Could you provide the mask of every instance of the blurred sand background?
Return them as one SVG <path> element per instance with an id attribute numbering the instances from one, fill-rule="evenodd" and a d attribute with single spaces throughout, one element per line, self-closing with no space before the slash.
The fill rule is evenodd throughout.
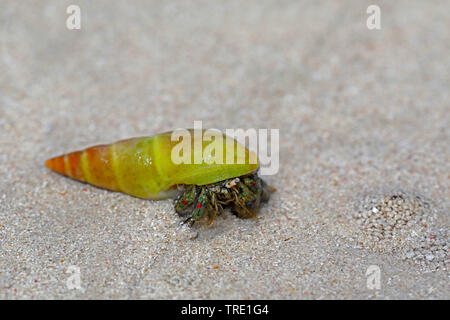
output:
<path id="1" fill-rule="evenodd" d="M 0 1 L 0 299 L 320 299 L 419 299 L 450 298 L 448 266 L 449 186 L 450 1 L 246 1 L 4 1 Z M 196 225 L 192 231 L 181 229 L 171 201 L 146 201 L 84 185 L 49 171 L 42 163 L 51 156 L 97 144 L 193 126 L 193 120 L 202 120 L 205 128 L 280 128 L 280 168 L 278 174 L 265 179 L 278 190 L 254 220 L 241 220 L 228 213 L 216 219 L 211 227 Z M 378 224 L 371 227 L 367 212 L 389 213 L 391 209 L 372 209 L 372 202 L 401 193 L 417 200 L 419 212 L 411 201 L 396 211 L 401 233 L 392 242 Z M 72 3 L 81 6 L 81 30 L 66 29 L 66 7 Z M 381 30 L 368 30 L 366 9 L 371 3 L 381 6 Z M 367 288 L 366 269 L 371 265 L 379 266 L 381 277 L 379 291 Z M 70 265 L 80 269 L 81 289 L 69 289 Z M 416 218 L 405 224 L 411 210 Z"/>

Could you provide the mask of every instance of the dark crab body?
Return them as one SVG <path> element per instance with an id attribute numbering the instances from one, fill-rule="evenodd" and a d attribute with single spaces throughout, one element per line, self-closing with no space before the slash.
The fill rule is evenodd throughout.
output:
<path id="1" fill-rule="evenodd" d="M 176 200 L 175 209 L 178 214 L 183 217 L 187 217 L 186 222 L 191 224 L 201 219 L 206 216 L 209 222 L 213 221 L 217 213 L 222 213 L 225 208 L 230 208 L 232 212 L 240 218 L 249 218 L 254 217 L 259 208 L 261 203 L 269 200 L 270 192 L 266 183 L 254 173 L 242 177 L 234 178 L 203 186 L 191 185 L 186 186 L 184 193 Z"/>

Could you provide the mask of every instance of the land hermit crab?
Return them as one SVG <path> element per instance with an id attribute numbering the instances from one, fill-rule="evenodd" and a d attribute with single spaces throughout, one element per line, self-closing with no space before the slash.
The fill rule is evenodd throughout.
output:
<path id="1" fill-rule="evenodd" d="M 98 187 L 121 192 L 138 198 L 155 200 L 175 197 L 175 210 L 180 216 L 185 218 L 184 222 L 190 225 L 206 217 L 210 224 L 217 214 L 228 208 L 240 218 L 254 217 L 262 202 L 268 201 L 270 196 L 270 187 L 256 174 L 259 166 L 256 155 L 230 137 L 222 134 L 221 145 L 226 151 L 221 155 L 224 161 L 212 162 L 202 158 L 202 162 L 196 161 L 196 156 L 205 152 L 212 140 L 202 140 L 198 149 L 194 148 L 186 164 L 173 162 L 174 151 L 179 142 L 173 139 L 173 131 L 147 137 L 133 138 L 106 145 L 99 145 L 51 158 L 44 163 L 47 167 L 61 174 Z M 188 143 L 195 144 L 195 135 L 192 130 L 186 130 L 190 135 Z M 253 158 L 257 160 L 252 163 L 245 160 Z M 227 163 L 226 159 L 234 159 L 233 163 Z M 204 134 L 206 130 L 200 130 Z"/>

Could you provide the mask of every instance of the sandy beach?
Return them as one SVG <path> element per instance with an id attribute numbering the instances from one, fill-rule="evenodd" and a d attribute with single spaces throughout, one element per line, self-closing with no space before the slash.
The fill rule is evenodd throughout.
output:
<path id="1" fill-rule="evenodd" d="M 145 1 L 76 1 L 81 10 L 81 29 L 68 30 L 66 9 L 73 1 L 44 0 L 40 1 L 0 1 L 0 299 L 450 299 L 449 279 L 450 113 L 450 1 L 171 1 L 166 3 Z M 93 187 L 56 174 L 43 165 L 48 158 L 90 146 L 192 126 L 199 119 L 205 128 L 279 129 L 279 172 L 263 178 L 277 190 L 254 219 L 240 219 L 228 212 L 216 218 L 212 225 L 196 224 L 189 230 L 175 212 L 172 200 L 150 201 Z M 366 25 L 368 5 L 377 4 L 381 11 L 381 29 L 370 30 Z"/>

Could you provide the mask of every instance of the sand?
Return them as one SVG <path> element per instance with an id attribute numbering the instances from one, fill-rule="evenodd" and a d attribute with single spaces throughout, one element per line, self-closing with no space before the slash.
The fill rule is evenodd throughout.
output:
<path id="1" fill-rule="evenodd" d="M 124 1 L 77 1 L 81 8 L 81 30 L 66 29 L 66 8 L 73 1 L 0 1 L 0 299 L 449 299 L 448 249 L 450 174 L 449 134 L 450 6 L 449 1 L 376 1 L 381 8 L 381 30 L 368 30 L 366 9 L 373 1 L 176 1 L 167 3 L 136 1 L 131 5 Z M 277 190 L 255 219 L 241 220 L 228 213 L 217 218 L 212 226 L 196 225 L 190 230 L 182 227 L 170 200 L 148 201 L 92 187 L 52 173 L 43 165 L 46 158 L 92 145 L 193 126 L 194 120 L 201 120 L 206 128 L 267 128 L 280 130 L 280 165 L 278 173 L 264 179 Z"/>

